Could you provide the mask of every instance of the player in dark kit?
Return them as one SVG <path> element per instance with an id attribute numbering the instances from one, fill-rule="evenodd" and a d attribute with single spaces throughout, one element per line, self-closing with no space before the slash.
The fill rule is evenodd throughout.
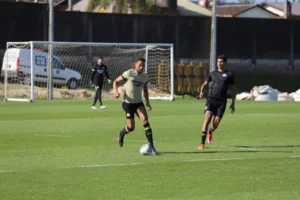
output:
<path id="1" fill-rule="evenodd" d="M 208 76 L 206 81 L 202 84 L 199 95 L 200 98 L 203 98 L 203 90 L 206 85 L 209 85 L 209 90 L 205 110 L 205 119 L 202 128 L 202 140 L 200 145 L 198 149 L 203 149 L 205 146 L 206 136 L 208 144 L 212 143 L 212 134 L 218 127 L 226 109 L 227 99 L 227 91 L 230 85 L 232 88 L 232 102 L 230 106 L 231 113 L 234 113 L 235 109 L 235 104 L 236 90 L 235 81 L 234 77 L 232 73 L 225 69 L 225 65 L 227 62 L 227 57 L 223 55 L 217 57 L 217 62 L 218 70 L 216 71 L 210 72 Z M 213 117 L 213 122 L 210 129 L 208 131 L 208 127 L 210 123 Z"/>
<path id="2" fill-rule="evenodd" d="M 103 59 L 102 57 L 99 57 L 98 61 L 95 67 L 92 68 L 91 83 L 95 86 L 96 92 L 95 90 L 95 95 L 92 107 L 90 108 L 94 109 L 98 109 L 95 106 L 95 105 L 98 99 L 99 101 L 101 110 L 107 107 L 102 104 L 102 88 L 104 80 L 104 74 L 108 80 L 109 85 L 111 82 L 109 75 L 107 71 L 107 66 L 102 63 Z"/>

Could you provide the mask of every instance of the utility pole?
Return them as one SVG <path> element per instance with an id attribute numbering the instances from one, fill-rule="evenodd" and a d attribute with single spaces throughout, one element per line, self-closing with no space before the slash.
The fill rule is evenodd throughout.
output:
<path id="1" fill-rule="evenodd" d="M 284 3 L 284 18 L 287 19 L 288 18 L 290 13 L 289 12 L 290 8 L 289 10 L 290 2 L 287 0 L 285 0 Z"/>
<path id="2" fill-rule="evenodd" d="M 49 0 L 49 25 L 48 30 L 49 28 L 48 35 L 48 42 L 50 42 L 50 44 L 48 44 L 48 66 L 47 71 L 48 79 L 47 83 L 48 95 L 48 100 L 52 100 L 53 98 L 53 92 L 52 75 L 53 51 L 51 42 L 53 42 L 54 38 L 54 5 L 53 0 Z"/>
<path id="3" fill-rule="evenodd" d="M 216 4 L 216 0 L 213 0 L 212 16 L 211 23 L 211 38 L 210 55 L 210 71 L 214 71 L 216 70 L 216 66 L 217 42 L 217 23 Z"/>
<path id="4" fill-rule="evenodd" d="M 69 11 L 73 11 L 73 9 L 72 0 L 68 0 L 68 9 Z"/>

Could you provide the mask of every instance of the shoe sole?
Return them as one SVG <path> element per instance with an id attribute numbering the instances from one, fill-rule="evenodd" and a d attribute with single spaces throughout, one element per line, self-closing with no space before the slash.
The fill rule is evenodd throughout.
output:
<path id="1" fill-rule="evenodd" d="M 118 143 L 120 147 L 123 147 L 124 141 L 120 141 L 120 137 L 118 137 Z"/>
<path id="2" fill-rule="evenodd" d="M 212 137 L 210 141 L 207 137 L 207 143 L 210 144 L 211 144 L 213 140 L 212 141 Z"/>
<path id="3" fill-rule="evenodd" d="M 159 156 L 161 154 L 157 152 L 152 152 L 151 155 L 154 156 Z"/>

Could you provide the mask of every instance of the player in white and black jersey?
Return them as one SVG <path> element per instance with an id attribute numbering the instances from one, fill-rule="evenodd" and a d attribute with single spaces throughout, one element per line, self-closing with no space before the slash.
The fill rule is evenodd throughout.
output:
<path id="1" fill-rule="evenodd" d="M 125 135 L 131 132 L 135 129 L 135 122 L 134 118 L 135 114 L 138 116 L 144 128 L 147 140 L 152 148 L 152 155 L 159 155 L 154 146 L 153 141 L 152 130 L 150 124 L 148 120 L 148 116 L 147 111 L 143 102 L 142 93 L 146 102 L 146 106 L 150 112 L 152 109 L 149 99 L 148 86 L 147 86 L 149 79 L 148 75 L 142 71 L 145 64 L 145 58 L 139 58 L 135 64 L 135 68 L 126 71 L 121 75 L 113 82 L 114 94 L 115 99 L 120 97 L 118 90 L 118 86 L 121 82 L 126 81 L 124 88 L 124 93 L 122 107 L 125 113 L 127 125 L 120 131 L 118 138 L 119 147 L 123 147 L 124 139 Z"/>
<path id="2" fill-rule="evenodd" d="M 235 81 L 234 77 L 232 73 L 225 69 L 225 66 L 227 62 L 227 57 L 223 55 L 217 57 L 217 62 L 218 70 L 216 71 L 210 72 L 208 76 L 206 81 L 202 84 L 199 95 L 200 98 L 203 98 L 203 90 L 205 86 L 209 85 L 209 90 L 205 110 L 205 118 L 202 129 L 202 140 L 200 145 L 198 149 L 203 149 L 205 146 L 206 135 L 209 145 L 212 141 L 212 134 L 218 127 L 220 123 L 226 109 L 227 99 L 227 91 L 230 85 L 232 89 L 232 101 L 230 107 L 232 114 L 235 110 L 235 104 L 236 90 Z M 213 122 L 209 130 L 208 127 L 210 123 L 213 117 Z"/>

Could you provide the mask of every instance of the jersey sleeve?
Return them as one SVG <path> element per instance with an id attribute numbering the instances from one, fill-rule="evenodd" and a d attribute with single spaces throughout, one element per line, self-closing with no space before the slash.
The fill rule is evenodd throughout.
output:
<path id="1" fill-rule="evenodd" d="M 128 80 L 130 75 L 129 71 L 130 70 L 126 71 L 122 74 L 123 79 L 127 80 L 127 78 Z"/>
<path id="2" fill-rule="evenodd" d="M 96 68 L 94 67 L 91 69 L 92 73 L 90 79 L 93 83 L 94 80 L 94 77 L 96 72 Z"/>
<path id="3" fill-rule="evenodd" d="M 207 82 L 211 82 L 212 80 L 212 78 L 211 73 L 209 73 L 206 80 Z"/>
<path id="4" fill-rule="evenodd" d="M 146 74 L 145 79 L 145 83 L 146 85 L 149 81 L 149 77 L 148 74 Z"/>
<path id="5" fill-rule="evenodd" d="M 105 68 L 104 72 L 107 79 L 110 79 L 110 76 L 109 75 L 107 66 L 105 66 Z"/>

